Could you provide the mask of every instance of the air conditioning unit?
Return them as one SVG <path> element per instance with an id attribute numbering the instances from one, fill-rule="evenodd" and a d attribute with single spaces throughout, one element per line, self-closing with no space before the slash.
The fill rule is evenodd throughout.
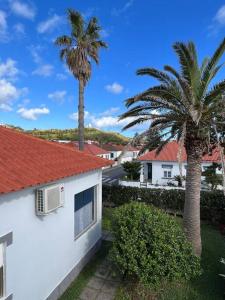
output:
<path id="1" fill-rule="evenodd" d="M 59 185 L 55 185 L 49 186 L 42 188 L 36 190 L 36 211 L 37 215 L 46 215 L 60 207 L 63 206 L 64 202 L 64 186 L 65 185 L 61 184 Z"/>

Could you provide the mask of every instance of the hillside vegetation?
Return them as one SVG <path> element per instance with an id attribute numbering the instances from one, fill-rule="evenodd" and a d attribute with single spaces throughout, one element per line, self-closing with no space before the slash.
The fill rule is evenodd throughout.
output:
<path id="1" fill-rule="evenodd" d="M 114 132 L 109 132 L 103 131 L 93 128 L 85 128 L 85 140 L 91 140 L 99 142 L 100 144 L 112 142 L 112 143 L 121 144 L 125 144 L 128 142 L 128 138 L 118 133 Z M 77 128 L 75 129 L 62 129 L 64 130 L 59 129 L 39 130 L 37 129 L 25 131 L 33 135 L 41 138 L 46 139 L 53 140 L 51 139 L 62 140 L 73 140 L 77 141 L 78 139 L 78 130 Z"/>

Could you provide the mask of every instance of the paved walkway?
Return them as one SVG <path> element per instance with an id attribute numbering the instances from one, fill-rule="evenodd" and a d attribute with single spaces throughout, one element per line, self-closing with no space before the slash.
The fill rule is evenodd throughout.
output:
<path id="1" fill-rule="evenodd" d="M 115 276 L 113 271 L 112 270 L 110 262 L 106 259 L 101 263 L 103 264 L 99 265 L 94 275 L 89 281 L 87 285 L 81 294 L 79 299 L 82 300 L 113 300 L 115 296 L 117 288 L 119 287 L 120 282 L 120 278 L 117 276 Z"/>

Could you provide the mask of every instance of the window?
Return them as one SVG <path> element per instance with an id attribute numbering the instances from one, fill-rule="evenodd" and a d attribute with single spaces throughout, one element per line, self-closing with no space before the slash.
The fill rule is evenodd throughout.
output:
<path id="1" fill-rule="evenodd" d="M 1 300 L 4 295 L 4 285 L 5 287 L 4 278 L 4 270 L 5 272 L 4 267 L 4 245 L 2 244 L 0 244 L 0 298 Z"/>
<path id="2" fill-rule="evenodd" d="M 173 167 L 173 165 L 166 164 L 162 164 L 162 168 L 167 169 L 172 169 Z"/>
<path id="3" fill-rule="evenodd" d="M 164 178 L 171 178 L 172 176 L 172 172 L 168 170 L 164 170 Z"/>
<path id="4" fill-rule="evenodd" d="M 114 158 L 114 153 L 112 151 L 110 154 L 110 158 Z"/>
<path id="5" fill-rule="evenodd" d="M 75 195 L 74 204 L 74 208 L 75 228 L 75 237 L 76 237 L 80 236 L 83 232 L 95 222 L 96 216 L 96 187 L 93 187 Z"/>

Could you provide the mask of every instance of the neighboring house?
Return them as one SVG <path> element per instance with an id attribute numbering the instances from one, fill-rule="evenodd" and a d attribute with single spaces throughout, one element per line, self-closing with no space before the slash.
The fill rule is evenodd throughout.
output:
<path id="1" fill-rule="evenodd" d="M 179 147 L 177 141 L 172 141 L 166 145 L 158 155 L 157 155 L 155 150 L 146 153 L 138 158 L 142 164 L 142 169 L 140 179 L 142 182 L 147 181 L 153 184 L 165 185 L 173 180 L 174 176 L 180 175 L 179 165 L 178 160 L 178 153 Z M 203 156 L 202 161 L 202 169 L 203 171 L 214 162 L 220 162 L 220 157 L 219 152 L 216 148 L 211 155 L 207 155 Z M 182 152 L 183 153 L 182 158 L 182 173 L 184 177 L 186 174 L 186 167 L 187 165 L 185 148 Z"/>
<path id="2" fill-rule="evenodd" d="M 139 151 L 138 149 L 132 146 L 120 145 L 108 143 L 109 144 L 103 144 L 102 147 L 104 149 L 109 152 L 110 152 L 110 159 L 116 160 L 120 157 L 120 158 L 121 163 L 125 162 L 126 161 L 132 161 L 132 160 L 137 158 Z M 123 150 L 125 149 L 126 151 Z M 122 153 L 122 158 L 121 156 Z"/>
<path id="3" fill-rule="evenodd" d="M 56 300 L 65 290 L 101 244 L 102 196 L 102 168 L 111 162 L 75 150 L 66 146 L 37 138 L 14 130 L 5 128 L 0 126 L 0 172 L 1 176 L 0 185 L 0 299 L 9 300 Z"/>
<path id="4" fill-rule="evenodd" d="M 84 151 L 85 153 L 100 157 L 106 159 L 110 160 L 110 153 L 104 149 L 97 145 L 93 143 L 85 143 L 84 146 Z M 72 142 L 68 144 L 72 147 L 77 147 L 75 148 L 79 149 L 79 145 L 78 142 Z"/>

